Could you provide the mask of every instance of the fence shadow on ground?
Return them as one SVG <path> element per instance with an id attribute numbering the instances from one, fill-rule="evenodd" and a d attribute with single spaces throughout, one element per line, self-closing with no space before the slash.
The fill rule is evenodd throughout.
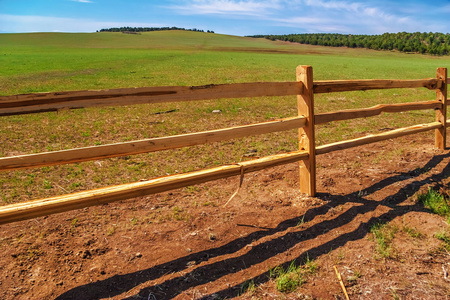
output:
<path id="1" fill-rule="evenodd" d="M 370 230 L 371 225 L 378 222 L 388 222 L 411 211 L 426 211 L 420 203 L 399 206 L 411 195 L 424 186 L 450 177 L 450 165 L 446 165 L 440 174 L 430 174 L 425 178 L 411 182 L 394 194 L 387 197 L 380 201 L 368 200 L 363 197 L 401 181 L 415 178 L 433 169 L 446 159 L 450 157 L 450 153 L 434 156 L 422 169 L 396 175 L 384 179 L 361 191 L 345 195 L 317 194 L 318 198 L 324 198 L 329 202 L 321 206 L 308 209 L 306 213 L 284 221 L 274 228 L 259 230 L 222 246 L 191 254 L 181 258 L 143 270 L 123 275 L 116 275 L 104 280 L 91 283 L 74 288 L 61 295 L 55 299 L 77 299 L 81 296 L 86 299 L 113 297 L 124 293 L 143 283 L 156 279 L 168 273 L 186 272 L 185 274 L 165 281 L 159 285 L 143 288 L 136 294 L 132 295 L 128 299 L 142 298 L 147 299 L 171 299 L 194 287 L 203 285 L 265 261 L 276 255 L 287 251 L 300 243 L 317 238 L 324 233 L 349 223 L 358 216 L 375 210 L 380 206 L 388 206 L 390 210 L 376 218 L 372 217 L 360 223 L 358 227 L 351 232 L 339 235 L 338 237 L 316 247 L 299 254 L 295 259 L 281 265 L 286 268 L 293 262 L 303 262 L 306 258 L 315 259 L 331 250 L 335 250 L 349 242 L 364 238 Z M 300 231 L 290 232 L 257 245 L 243 255 L 201 266 L 189 272 L 186 271 L 189 262 L 194 261 L 198 264 L 214 257 L 235 253 L 256 240 L 282 232 L 290 228 L 297 227 L 299 219 L 303 219 L 305 223 L 320 215 L 324 215 L 332 209 L 348 202 L 357 204 L 334 218 L 313 225 Z M 215 297 L 225 298 L 237 296 L 245 279 L 243 281 L 225 289 L 214 293 Z M 250 279 L 257 285 L 271 280 L 268 271 Z M 203 298 L 211 298 L 212 294 Z"/>

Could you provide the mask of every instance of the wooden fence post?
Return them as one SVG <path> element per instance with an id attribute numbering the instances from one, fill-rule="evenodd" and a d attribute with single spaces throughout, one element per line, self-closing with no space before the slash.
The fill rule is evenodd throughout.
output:
<path id="1" fill-rule="evenodd" d="M 446 146 L 446 130 L 447 124 L 446 126 L 447 114 L 447 68 L 437 68 L 437 79 L 442 80 L 443 84 L 436 89 L 436 100 L 442 102 L 442 108 L 436 110 L 436 121 L 440 122 L 443 126 L 443 127 L 435 130 L 435 146 L 440 149 L 444 150 Z"/>
<path id="2" fill-rule="evenodd" d="M 297 77 L 297 81 L 302 82 L 304 85 L 303 93 L 297 96 L 298 114 L 303 115 L 306 119 L 306 123 L 304 127 L 299 129 L 299 149 L 307 151 L 309 155 L 307 159 L 300 161 L 300 191 L 310 196 L 315 196 L 316 190 L 316 163 L 314 117 L 314 103 L 313 80 L 313 70 L 311 66 L 298 66 L 296 71 Z"/>

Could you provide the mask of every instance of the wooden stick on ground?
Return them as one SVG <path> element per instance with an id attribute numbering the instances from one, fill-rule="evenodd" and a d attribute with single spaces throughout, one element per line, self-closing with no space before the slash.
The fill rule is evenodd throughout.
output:
<path id="1" fill-rule="evenodd" d="M 349 297 L 344 284 L 340 273 L 338 271 L 335 265 L 334 267 L 336 274 L 341 286 L 347 300 L 349 300 Z"/>
<path id="2" fill-rule="evenodd" d="M 241 167 L 241 172 L 239 185 L 237 189 L 229 199 L 223 206 L 224 207 L 226 207 L 231 200 L 237 195 L 242 185 L 244 177 L 244 170 L 242 166 Z"/>

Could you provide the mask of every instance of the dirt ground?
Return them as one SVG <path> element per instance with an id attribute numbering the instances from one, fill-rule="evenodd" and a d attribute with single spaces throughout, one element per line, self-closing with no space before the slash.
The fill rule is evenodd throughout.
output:
<path id="1" fill-rule="evenodd" d="M 431 134 L 426 133 L 318 156 L 318 196 L 310 199 L 298 193 L 298 168 L 296 163 L 245 175 L 243 184 L 237 195 L 227 206 L 223 206 L 238 187 L 240 178 L 234 177 L 160 194 L 0 226 L 0 299 L 190 299 L 346 299 L 333 267 L 339 270 L 350 299 L 450 299 L 450 255 L 434 234 L 450 229 L 444 218 L 434 215 L 416 201 L 418 193 L 425 191 L 431 186 L 446 192 L 450 178 L 450 151 L 435 150 Z M 312 259 L 318 267 L 295 292 L 280 293 L 270 271 L 279 266 L 300 265 Z M 392 244 L 392 255 L 382 258 L 376 250 L 376 242 L 370 230 L 372 225 L 381 222 L 397 228 Z"/>

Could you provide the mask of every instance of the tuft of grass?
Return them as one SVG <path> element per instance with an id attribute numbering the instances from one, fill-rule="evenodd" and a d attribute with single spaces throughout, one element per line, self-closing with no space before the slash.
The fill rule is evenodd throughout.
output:
<path id="1" fill-rule="evenodd" d="M 358 280 L 357 279 L 361 278 L 361 276 L 362 276 L 360 271 L 355 271 L 354 270 L 353 275 L 350 276 L 346 279 L 350 282 L 348 283 L 354 283 Z"/>
<path id="2" fill-rule="evenodd" d="M 70 230 L 73 234 L 75 231 L 75 229 L 78 225 L 78 220 L 79 222 L 78 218 L 75 218 L 71 220 L 71 226 Z"/>
<path id="3" fill-rule="evenodd" d="M 299 219 L 296 226 L 299 227 L 301 227 L 304 223 L 305 225 L 305 215 L 304 215 L 300 218 Z"/>
<path id="4" fill-rule="evenodd" d="M 445 250 L 450 251 L 450 236 L 445 232 L 435 233 L 435 237 L 443 242 L 442 248 L 445 248 Z"/>
<path id="5" fill-rule="evenodd" d="M 114 234 L 116 229 L 116 227 L 114 226 L 110 227 L 109 227 L 107 231 L 107 235 L 110 236 Z"/>
<path id="6" fill-rule="evenodd" d="M 450 245 L 450 236 L 448 236 L 445 232 L 441 232 L 441 233 L 434 234 L 436 235 L 434 236 L 440 240 L 444 241 L 445 243 Z"/>
<path id="7" fill-rule="evenodd" d="M 133 226 L 134 226 L 138 225 L 139 221 L 137 217 L 133 217 L 130 221 Z"/>
<path id="8" fill-rule="evenodd" d="M 302 275 L 299 269 L 295 266 L 293 261 L 287 270 L 285 270 L 281 267 L 275 270 L 277 274 L 276 279 L 276 287 L 279 292 L 286 293 L 292 292 L 294 291 L 305 282 L 305 280 Z"/>
<path id="9" fill-rule="evenodd" d="M 390 288 L 390 292 L 393 299 L 396 300 L 400 300 L 400 297 L 397 292 L 396 289 L 392 288 Z"/>
<path id="10" fill-rule="evenodd" d="M 311 275 L 314 274 L 318 267 L 317 263 L 307 257 L 307 259 L 304 265 L 296 265 L 294 259 L 291 263 L 287 269 L 285 269 L 281 266 L 278 266 L 273 269 L 269 269 L 269 276 L 275 279 L 276 287 L 279 292 L 285 293 L 289 293 L 294 291 L 304 283 L 306 282 L 306 278 Z"/>
<path id="11" fill-rule="evenodd" d="M 44 189 L 52 189 L 53 187 L 52 183 L 50 181 L 46 180 L 44 180 L 43 183 Z"/>
<path id="12" fill-rule="evenodd" d="M 254 280 L 248 280 L 246 281 L 240 285 L 240 293 L 238 294 L 242 295 L 248 292 L 251 294 L 255 292 L 256 290 L 256 286 L 254 282 Z"/>
<path id="13" fill-rule="evenodd" d="M 184 189 L 188 192 L 191 193 L 195 193 L 199 191 L 199 187 L 194 185 L 192 186 L 188 186 Z"/>
<path id="14" fill-rule="evenodd" d="M 405 226 L 403 226 L 402 230 L 410 236 L 410 237 L 419 239 L 423 238 L 423 234 L 419 232 L 416 228 Z"/>
<path id="15" fill-rule="evenodd" d="M 174 206 L 171 211 L 168 215 L 162 215 L 158 217 L 158 222 L 170 221 L 171 220 L 188 222 L 192 219 L 192 215 L 184 211 L 184 209 L 180 207 L 176 206 Z"/>
<path id="16" fill-rule="evenodd" d="M 419 195 L 418 197 L 418 201 L 422 203 L 425 207 L 429 209 L 434 213 L 439 215 L 445 217 L 448 223 L 450 223 L 450 207 L 447 199 L 441 194 L 439 192 L 429 188 L 429 190 L 425 193 Z"/>
<path id="17" fill-rule="evenodd" d="M 75 219 L 72 219 L 71 223 L 71 227 L 76 227 L 78 223 L 79 219 L 78 221 L 78 218 L 73 218 Z"/>
<path id="18" fill-rule="evenodd" d="M 393 253 L 394 249 L 392 245 L 392 242 L 395 236 L 395 234 L 398 230 L 397 227 L 384 223 L 376 223 L 370 228 L 370 232 L 372 233 L 375 238 L 377 244 L 376 247 L 376 252 L 383 258 L 392 258 Z"/>

